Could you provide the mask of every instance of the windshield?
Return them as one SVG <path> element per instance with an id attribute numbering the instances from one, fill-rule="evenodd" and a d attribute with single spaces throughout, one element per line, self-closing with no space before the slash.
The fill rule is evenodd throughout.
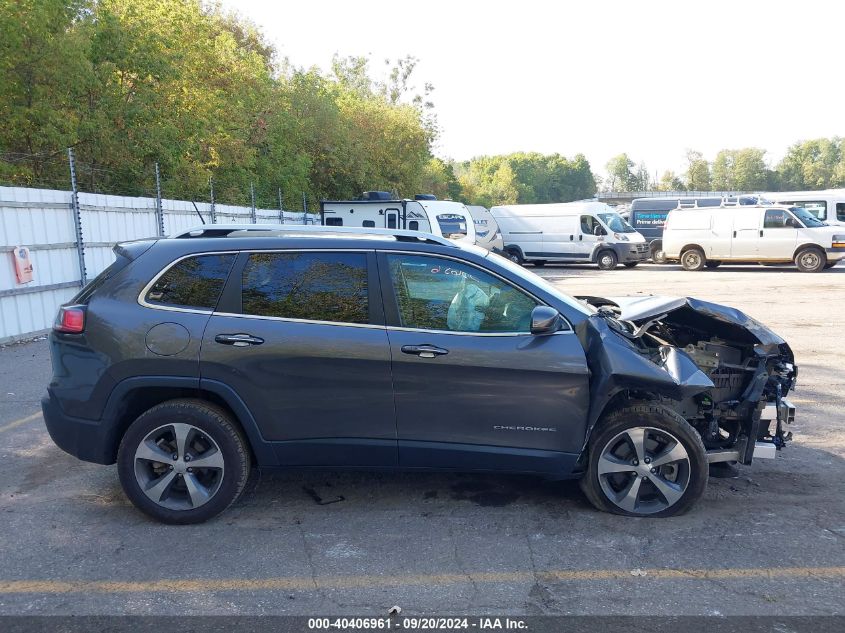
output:
<path id="1" fill-rule="evenodd" d="M 814 215 L 802 207 L 793 207 L 789 210 L 807 227 L 810 228 L 827 226 L 827 224 L 819 219 Z"/>
<path id="2" fill-rule="evenodd" d="M 599 213 L 598 216 L 602 221 L 612 232 L 621 233 L 633 233 L 637 231 L 629 224 L 617 213 Z"/>
<path id="3" fill-rule="evenodd" d="M 520 279 L 540 288 L 581 313 L 585 315 L 589 315 L 594 314 L 595 310 L 572 297 L 562 292 L 538 275 L 509 260 L 494 253 L 488 251 L 486 256 L 511 272 Z"/>
<path id="4" fill-rule="evenodd" d="M 440 214 L 436 216 L 442 235 L 447 238 L 458 239 L 467 235 L 467 225 L 464 216 L 457 214 Z"/>

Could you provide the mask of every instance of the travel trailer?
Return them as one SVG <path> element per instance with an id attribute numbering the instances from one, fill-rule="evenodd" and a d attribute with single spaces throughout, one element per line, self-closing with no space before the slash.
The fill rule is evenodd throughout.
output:
<path id="1" fill-rule="evenodd" d="M 503 240 L 497 221 L 486 207 L 475 205 L 466 205 L 473 219 L 476 233 L 476 243 L 477 245 L 499 254 L 503 253 Z"/>
<path id="2" fill-rule="evenodd" d="M 388 200 L 377 200 L 321 201 L 320 219 L 323 226 L 334 226 L 395 229 L 404 229 L 425 232 L 456 241 L 474 244 L 476 240 L 476 232 L 472 216 L 463 203 L 449 201 L 400 199 Z"/>

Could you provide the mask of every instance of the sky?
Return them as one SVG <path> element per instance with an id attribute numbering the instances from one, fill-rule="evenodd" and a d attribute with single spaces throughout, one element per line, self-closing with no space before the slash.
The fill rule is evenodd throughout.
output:
<path id="1" fill-rule="evenodd" d="M 435 0 L 281 2 L 272 0 L 223 0 L 223 4 L 255 23 L 282 56 L 296 66 L 317 66 L 328 72 L 333 54 L 371 56 L 374 75 L 383 72 L 385 60 L 411 55 L 419 59 L 413 82 L 421 89 L 424 81 L 434 84 L 432 98 L 442 131 L 433 151 L 438 157 L 464 160 L 478 155 L 530 151 L 571 156 L 583 152 L 599 175 L 610 158 L 624 151 L 636 162 L 643 161 L 651 174 L 671 169 L 683 173 L 687 149 L 699 150 L 711 161 L 722 148 L 760 147 L 773 165 L 781 158 L 789 145 L 799 140 L 845 134 L 845 2 L 812 0 L 788 1 L 710 0 L 691 2 L 582 0 L 578 2 Z"/>

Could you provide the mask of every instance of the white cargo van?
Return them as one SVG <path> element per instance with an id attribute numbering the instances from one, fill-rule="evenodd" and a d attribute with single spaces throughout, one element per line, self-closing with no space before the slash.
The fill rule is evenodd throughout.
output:
<path id="1" fill-rule="evenodd" d="M 608 205 L 598 202 L 575 202 L 554 204 L 510 205 L 492 207 L 490 211 L 498 223 L 503 237 L 505 255 L 516 263 L 529 262 L 542 267 L 547 261 L 564 262 L 588 262 L 597 263 L 600 269 L 611 270 L 619 263 L 631 268 L 648 257 L 648 248 L 644 238 Z"/>
<path id="2" fill-rule="evenodd" d="M 763 204 L 753 206 L 711 207 L 672 210 L 668 215 L 663 234 L 663 246 L 667 260 L 680 261 L 686 270 L 698 270 L 717 267 L 723 262 L 795 263 L 802 272 L 817 272 L 833 266 L 845 256 L 845 227 L 828 225 L 802 207 Z"/>
<path id="3" fill-rule="evenodd" d="M 771 192 L 760 194 L 767 200 L 781 205 L 803 207 L 819 219 L 831 225 L 845 225 L 845 189 L 828 189 L 830 190 L 812 191 Z"/>
<path id="4" fill-rule="evenodd" d="M 383 200 L 321 201 L 321 224 L 328 226 L 337 226 L 418 230 L 457 241 L 475 244 L 476 236 L 475 226 L 471 215 L 463 203 L 448 201 L 396 199 L 397 200 Z"/>
<path id="5" fill-rule="evenodd" d="M 503 239 L 498 224 L 487 208 L 483 206 L 473 205 L 466 205 L 473 219 L 476 232 L 476 244 L 500 255 L 503 251 Z"/>

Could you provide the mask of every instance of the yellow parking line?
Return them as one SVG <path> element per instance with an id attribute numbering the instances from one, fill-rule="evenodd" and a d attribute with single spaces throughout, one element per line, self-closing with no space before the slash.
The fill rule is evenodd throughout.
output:
<path id="1" fill-rule="evenodd" d="M 15 428 L 40 417 L 41 417 L 42 413 L 40 411 L 33 414 L 23 418 L 17 420 L 0 427 L 0 433 Z"/>
<path id="2" fill-rule="evenodd" d="M 600 570 L 577 570 L 492 572 L 390 576 L 371 575 L 310 577 L 282 577 L 258 579 L 243 578 L 182 580 L 168 579 L 146 581 L 24 580 L 0 580 L 0 595 L 29 593 L 46 594 L 84 593 L 147 593 L 170 592 L 180 593 L 234 591 L 305 591 L 317 588 L 336 589 L 355 589 L 393 587 L 413 585 L 427 586 L 450 585 L 461 583 L 509 583 L 532 582 L 538 579 L 551 582 L 556 581 L 652 580 L 719 579 L 723 580 L 753 578 L 767 579 L 790 578 L 820 579 L 845 578 L 845 567 L 792 567 L 784 568 Z"/>

